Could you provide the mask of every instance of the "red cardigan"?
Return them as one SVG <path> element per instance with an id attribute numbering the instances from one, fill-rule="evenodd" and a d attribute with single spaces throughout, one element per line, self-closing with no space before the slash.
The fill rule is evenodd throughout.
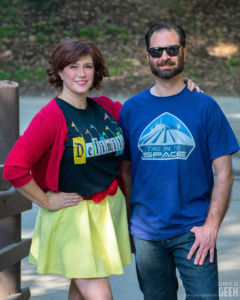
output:
<path id="1" fill-rule="evenodd" d="M 14 187 L 19 187 L 24 185 L 31 181 L 32 177 L 40 187 L 44 190 L 58 191 L 59 169 L 61 160 L 65 147 L 65 143 L 67 139 L 68 133 L 67 125 L 63 114 L 56 102 L 54 98 L 37 113 L 24 133 L 15 144 L 10 153 L 4 165 L 4 172 L 3 177 L 11 182 Z M 112 115 L 118 123 L 119 116 L 122 105 L 120 102 L 115 102 L 104 96 L 92 98 Z"/>

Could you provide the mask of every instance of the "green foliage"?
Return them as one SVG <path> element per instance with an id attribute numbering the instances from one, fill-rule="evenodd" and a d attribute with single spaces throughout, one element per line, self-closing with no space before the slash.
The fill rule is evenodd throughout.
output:
<path id="1" fill-rule="evenodd" d="M 16 35 L 16 33 L 14 29 L 13 28 L 9 28 L 4 26 L 0 26 L 0 37 L 9 38 L 14 38 Z"/>
<path id="2" fill-rule="evenodd" d="M 14 8 L 6 8 L 5 7 L 4 12 L 6 15 L 8 17 L 13 20 L 15 20 L 17 13 L 16 9 Z"/>
<path id="3" fill-rule="evenodd" d="M 17 0 L 16 2 L 15 0 L 15 5 L 20 6 L 26 4 L 27 4 L 31 1 L 29 0 Z"/>
<path id="4" fill-rule="evenodd" d="M 16 0 L 14 3 L 15 6 L 28 5 L 29 8 L 36 11 L 42 10 L 47 12 L 49 13 L 53 11 L 56 11 L 57 6 L 59 5 L 57 2 L 53 1 L 49 1 L 33 0 Z M 5 0 L 0 0 L 3 1 L 8 2 L 8 7 L 9 5 L 9 1 Z"/>
<path id="5" fill-rule="evenodd" d="M 130 79 L 132 79 L 136 77 L 136 75 L 134 75 L 134 67 L 135 59 L 130 57 L 121 59 L 118 57 L 108 57 L 107 66 L 108 64 L 110 76 L 116 75 L 120 75 L 120 76 L 124 75 L 126 77 Z"/>
<path id="6" fill-rule="evenodd" d="M 45 64 L 51 51 L 57 43 L 66 38 L 77 38 L 90 40 L 102 50 L 108 61 L 110 75 L 118 75 L 126 78 L 134 78 L 139 75 L 142 67 L 148 67 L 148 62 L 145 58 L 144 51 L 144 26 L 151 23 L 156 17 L 155 11 L 157 7 L 152 7 L 153 2 L 157 4 L 157 0 L 150 1 L 143 14 L 139 11 L 139 18 L 132 17 L 129 11 L 129 3 L 124 3 L 116 8 L 115 3 L 111 9 L 116 9 L 116 14 L 106 15 L 104 6 L 103 12 L 100 7 L 96 10 L 91 6 L 96 3 L 92 0 L 82 8 L 77 1 L 73 1 L 73 5 L 64 5 L 69 1 L 61 0 L 46 1 L 42 0 L 0 0 L 0 56 L 7 50 L 12 50 L 13 57 L 1 57 L 0 66 L 0 80 L 34 81 L 41 82 L 46 79 Z M 179 1 L 177 5 L 177 11 L 170 3 L 167 17 L 161 10 L 158 14 L 163 22 L 173 18 L 177 20 L 177 25 L 182 23 L 189 34 L 189 46 L 206 48 L 209 44 L 212 45 L 229 40 L 234 43 L 238 43 L 234 35 L 229 36 L 227 29 L 227 22 L 221 17 L 223 24 L 219 25 L 219 21 L 210 26 L 211 20 L 204 21 L 203 16 L 198 14 L 198 10 L 194 10 L 195 2 L 200 4 L 200 0 L 191 2 Z M 211 68 L 215 67 L 227 75 L 235 75 L 240 65 L 240 56 L 236 53 L 234 57 L 224 58 L 224 65 L 210 64 Z M 196 59 L 191 56 L 191 64 L 188 57 L 185 66 L 186 76 L 198 81 L 203 73 L 204 68 L 196 67 L 196 61 L 202 59 L 203 55 Z M 201 43 L 193 42 L 196 30 Z M 229 20 L 234 18 L 234 14 L 228 16 Z M 127 51 L 126 44 L 132 51 Z M 217 63 L 220 58 L 213 58 Z M 85 15 L 85 8 L 88 13 Z M 137 5 L 137 1 L 132 2 Z M 152 13 L 148 15 L 151 9 Z M 138 12 L 136 8 L 136 16 Z"/>
<path id="7" fill-rule="evenodd" d="M 41 22 L 38 26 L 38 30 L 42 32 L 44 32 L 46 29 L 46 25 L 42 23 Z"/>
<path id="8" fill-rule="evenodd" d="M 115 75 L 120 71 L 120 67 L 116 65 L 113 65 L 109 67 L 109 70 L 110 76 Z"/>
<path id="9" fill-rule="evenodd" d="M 104 32 L 104 35 L 115 35 L 119 36 L 121 40 L 126 41 L 128 40 L 128 28 L 124 27 L 121 27 L 115 24 L 112 24 L 108 25 L 108 26 Z"/>
<path id="10" fill-rule="evenodd" d="M 211 38 L 215 39 L 219 39 L 224 38 L 224 34 L 221 32 L 217 32 L 209 34 L 206 36 L 211 39 Z"/>
<path id="11" fill-rule="evenodd" d="M 105 32 L 105 34 L 111 34 L 111 35 L 116 33 L 118 30 L 118 26 L 114 24 L 110 24 L 107 28 Z"/>
<path id="12" fill-rule="evenodd" d="M 128 31 L 129 30 L 125 27 L 121 27 L 119 28 L 120 34 L 119 36 L 121 40 L 125 41 L 125 42 L 129 40 Z"/>
<path id="13" fill-rule="evenodd" d="M 16 70 L 14 75 L 17 81 L 21 81 L 28 80 L 32 79 L 33 71 L 26 67 L 22 67 L 21 69 L 17 70 Z"/>
<path id="14" fill-rule="evenodd" d="M 1 72 L 0 70 L 0 80 L 9 80 L 11 77 L 11 73 L 9 72 Z"/>
<path id="15" fill-rule="evenodd" d="M 134 34 L 138 34 L 139 32 L 139 27 L 136 26 L 132 28 L 132 30 Z"/>
<path id="16" fill-rule="evenodd" d="M 39 83 L 43 82 L 46 79 L 46 75 L 45 66 L 43 67 L 40 66 L 36 69 L 31 68 L 31 66 L 28 66 L 25 62 L 21 62 L 16 60 L 13 65 L 6 63 L 1 64 L 0 75 L 0 80 L 13 80 L 18 82 L 22 82 L 31 81 Z"/>
<path id="17" fill-rule="evenodd" d="M 29 1 L 23 0 L 16 0 L 15 3 L 16 6 L 20 6 L 27 3 Z M 8 2 L 9 5 L 9 1 L 7 0 Z"/>
<path id="18" fill-rule="evenodd" d="M 41 69 L 38 69 L 33 75 L 33 79 L 38 82 L 40 81 L 40 82 L 44 80 L 45 78 L 46 80 L 46 71 Z"/>
<path id="19" fill-rule="evenodd" d="M 194 65 L 192 63 L 186 62 L 185 65 L 184 69 L 185 73 L 184 77 L 185 75 L 185 77 L 189 77 L 196 80 L 200 78 L 200 73 L 196 71 Z"/>
<path id="20" fill-rule="evenodd" d="M 20 6 L 26 4 L 31 8 L 32 8 L 36 9 L 38 6 L 40 1 L 36 0 L 17 0 L 16 2 L 15 0 L 15 5 Z"/>
<path id="21" fill-rule="evenodd" d="M 129 79 L 133 79 L 137 77 L 133 74 L 130 74 L 127 76 Z"/>
<path id="22" fill-rule="evenodd" d="M 229 59 L 229 65 L 232 67 L 236 67 L 240 65 L 240 58 L 238 57 L 233 57 Z"/>
<path id="23" fill-rule="evenodd" d="M 180 15 L 185 15 L 186 14 L 187 6 L 186 4 L 180 4 L 178 7 L 179 16 Z"/>
<path id="24" fill-rule="evenodd" d="M 121 33 L 120 35 L 120 39 L 124 41 L 128 41 L 129 39 L 128 35 L 124 33 Z"/>
<path id="25" fill-rule="evenodd" d="M 189 72 L 190 77 L 196 79 L 200 78 L 200 74 L 197 72 L 192 72 L 194 71 L 190 72 L 192 71 Z"/>
<path id="26" fill-rule="evenodd" d="M 58 20 L 56 18 L 52 17 L 49 19 L 49 25 L 52 26 L 56 25 L 58 22 Z"/>
<path id="27" fill-rule="evenodd" d="M 4 7 L 8 6 L 9 4 L 9 0 L 1 0 L 1 6 Z"/>
<path id="28" fill-rule="evenodd" d="M 93 29 L 93 34 L 95 37 L 99 37 L 100 36 L 100 32 L 98 27 L 97 27 Z"/>
<path id="29" fill-rule="evenodd" d="M 189 27 L 194 30 L 198 29 L 197 28 L 197 26 L 196 22 L 192 21 L 189 23 Z"/>
<path id="30" fill-rule="evenodd" d="M 4 26 L 0 26 L 0 36 L 3 37 L 8 37 L 8 28 Z"/>
<path id="31" fill-rule="evenodd" d="M 124 67 L 125 68 L 129 68 L 127 67 L 131 66 L 132 62 L 132 60 L 128 58 L 124 59 L 123 59 L 120 64 L 122 64 L 120 65 Z"/>
<path id="32" fill-rule="evenodd" d="M 46 40 L 46 36 L 44 34 L 40 33 L 38 33 L 37 36 L 37 41 L 40 43 L 44 43 Z"/>
<path id="33" fill-rule="evenodd" d="M 189 72 L 193 67 L 192 63 L 191 63 L 187 61 L 186 61 L 184 66 L 184 70 L 187 72 Z"/>
<path id="34" fill-rule="evenodd" d="M 63 30 L 63 33 L 64 37 L 68 37 L 66 38 L 71 37 L 71 32 L 68 30 Z"/>
<path id="35" fill-rule="evenodd" d="M 84 37 L 87 38 L 85 37 L 89 38 L 90 37 L 92 33 L 91 29 L 86 27 L 87 28 L 82 28 L 78 30 L 78 34 L 80 37 Z"/>

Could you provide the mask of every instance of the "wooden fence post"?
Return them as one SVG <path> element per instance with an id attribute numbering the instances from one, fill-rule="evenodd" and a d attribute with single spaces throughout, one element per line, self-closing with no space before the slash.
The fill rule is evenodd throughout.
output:
<path id="1" fill-rule="evenodd" d="M 0 81 L 0 300 L 26 300 L 30 298 L 30 292 L 29 288 L 21 289 L 21 259 L 28 256 L 31 242 L 31 239 L 22 240 L 21 235 L 21 212 L 28 210 L 32 208 L 32 203 L 19 194 L 11 185 L 9 182 L 3 180 L 3 166 L 7 156 L 19 135 L 19 91 L 17 82 L 5 81 Z"/>

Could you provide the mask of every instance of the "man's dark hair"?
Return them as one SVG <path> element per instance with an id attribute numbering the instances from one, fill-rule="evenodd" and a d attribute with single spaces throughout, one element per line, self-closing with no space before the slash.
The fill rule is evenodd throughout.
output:
<path id="1" fill-rule="evenodd" d="M 184 48 L 185 46 L 185 41 L 186 35 L 184 30 L 180 26 L 176 25 L 168 24 L 169 23 L 158 22 L 160 23 L 153 24 L 149 29 L 145 35 L 145 38 L 147 49 L 150 47 L 150 40 L 154 32 L 163 30 L 167 30 L 169 31 L 174 30 L 177 34 L 179 38 L 180 45 Z"/>

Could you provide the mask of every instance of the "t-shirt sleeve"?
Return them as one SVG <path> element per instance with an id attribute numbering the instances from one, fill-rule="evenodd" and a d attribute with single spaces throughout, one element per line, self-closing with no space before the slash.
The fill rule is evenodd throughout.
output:
<path id="1" fill-rule="evenodd" d="M 233 154 L 240 149 L 238 142 L 230 125 L 226 117 L 219 106 L 217 105 L 214 112 L 209 119 L 207 124 L 208 144 L 208 148 L 211 161 L 212 160 L 219 157 L 229 154 Z"/>

